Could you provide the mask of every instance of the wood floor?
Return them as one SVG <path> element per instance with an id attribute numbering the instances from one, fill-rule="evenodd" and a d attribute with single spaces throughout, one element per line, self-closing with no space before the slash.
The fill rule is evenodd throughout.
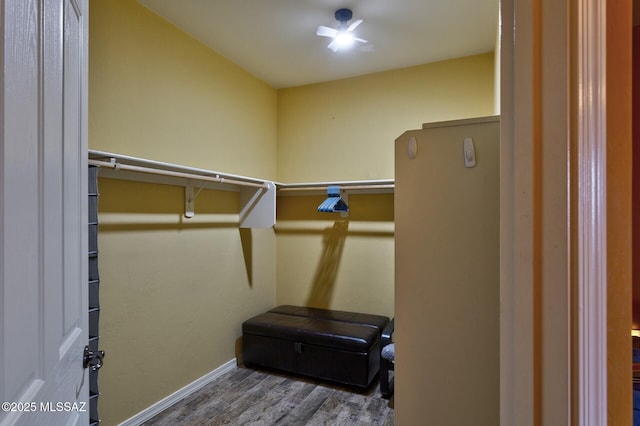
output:
<path id="1" fill-rule="evenodd" d="M 377 380 L 365 391 L 280 373 L 272 371 L 247 369 L 243 367 L 237 367 L 201 389 L 144 423 L 145 426 L 155 425 L 160 426 L 177 425 L 184 426 L 195 425 L 297 425 L 394 425 L 393 399 L 389 400 L 381 398 Z"/>

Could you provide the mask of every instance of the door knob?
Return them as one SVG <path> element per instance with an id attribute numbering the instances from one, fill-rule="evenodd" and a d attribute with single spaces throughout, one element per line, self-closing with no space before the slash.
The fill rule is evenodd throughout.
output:
<path id="1" fill-rule="evenodd" d="M 88 345 L 84 347 L 83 362 L 83 368 L 88 368 L 90 367 L 92 371 L 96 371 L 102 367 L 105 354 L 103 350 L 94 351 L 90 351 Z"/>

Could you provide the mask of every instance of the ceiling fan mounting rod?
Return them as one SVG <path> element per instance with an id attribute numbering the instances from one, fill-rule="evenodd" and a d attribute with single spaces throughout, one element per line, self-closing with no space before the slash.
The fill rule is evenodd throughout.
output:
<path id="1" fill-rule="evenodd" d="M 344 8 L 336 10 L 335 15 L 336 20 L 337 20 L 342 23 L 345 23 L 352 19 L 352 13 L 351 9 Z"/>

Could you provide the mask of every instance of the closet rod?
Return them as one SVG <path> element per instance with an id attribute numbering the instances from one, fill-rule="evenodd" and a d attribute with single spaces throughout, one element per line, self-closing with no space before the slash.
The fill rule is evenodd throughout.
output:
<path id="1" fill-rule="evenodd" d="M 121 170 L 145 173 L 189 179 L 234 185 L 266 189 L 268 186 L 264 184 L 242 181 L 235 179 L 230 179 L 218 176 L 211 176 L 165 170 L 146 167 L 123 164 L 116 161 L 111 162 L 92 159 L 89 159 L 87 164 L 102 167 L 111 168 L 115 170 Z"/>
<path id="2" fill-rule="evenodd" d="M 370 180 L 348 181 L 324 182 L 314 182 L 285 184 L 277 184 L 278 191 L 288 192 L 289 191 L 326 191 L 329 186 L 339 186 L 344 190 L 394 190 L 394 179 L 388 179 L 386 180 Z"/>
<path id="3" fill-rule="evenodd" d="M 394 184 L 366 184 L 364 185 L 339 185 L 342 190 L 394 190 Z M 288 192 L 291 191 L 326 191 L 329 185 L 324 185 L 322 186 L 308 186 L 282 187 L 278 188 L 278 191 Z"/>

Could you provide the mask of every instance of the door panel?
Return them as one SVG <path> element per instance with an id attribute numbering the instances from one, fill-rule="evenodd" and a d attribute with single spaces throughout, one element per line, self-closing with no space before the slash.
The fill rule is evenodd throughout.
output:
<path id="1" fill-rule="evenodd" d="M 80 95 L 81 91 L 79 38 L 80 30 L 80 18 L 77 6 L 73 0 L 65 0 L 64 21 L 64 66 L 63 73 L 64 77 L 63 116 L 63 170 L 64 228 L 64 269 L 65 273 L 64 288 L 64 330 L 67 336 L 73 334 L 79 326 L 78 322 L 84 312 L 88 312 L 88 296 L 82 297 L 84 285 L 78 286 L 77 281 L 86 283 L 88 279 L 82 281 L 81 272 L 81 263 L 76 259 L 85 258 L 88 250 L 86 246 L 82 249 L 82 238 L 85 227 L 79 230 L 78 225 L 86 217 L 86 213 L 81 217 L 81 205 L 86 200 L 87 188 L 83 191 L 81 186 L 87 182 L 86 176 L 82 181 L 78 180 L 78 169 L 82 164 L 80 120 L 81 115 Z"/>
<path id="2" fill-rule="evenodd" d="M 0 182 L 0 228 L 3 237 L 0 249 L 0 269 L 2 276 L 0 303 L 3 313 L 0 317 L 0 400 L 4 403 L 0 412 L 0 425 L 19 424 L 30 425 L 89 424 L 88 378 L 83 366 L 83 349 L 88 341 L 87 249 L 86 80 L 86 46 L 87 0 L 0 0 L 3 18 L 0 22 L 4 36 L 1 106 L 0 163 L 2 178 Z"/>
<path id="3" fill-rule="evenodd" d="M 15 11 L 15 21 L 9 20 L 5 21 L 4 62 L 17 64 L 13 67 L 6 65 L 4 75 L 4 99 L 14 99 L 10 108 L 5 108 L 3 116 L 3 138 L 20 139 L 22 143 L 2 144 L 2 181 L 3 185 L 2 214 L 2 267 L 3 275 L 2 302 L 3 314 L 0 318 L 3 326 L 2 357 L 3 367 L 11 364 L 12 368 L 3 368 L 1 401 L 13 400 L 29 390 L 30 385 L 37 387 L 39 372 L 37 339 L 28 337 L 40 335 L 37 311 L 38 307 L 38 268 L 33 263 L 38 257 L 38 233 L 33 224 L 38 224 L 38 174 L 34 164 L 33 153 L 37 152 L 38 136 L 36 101 L 38 96 L 37 87 L 37 71 L 30 63 L 23 63 L 19 60 L 23 55 L 36 56 L 36 39 L 21 36 L 17 25 L 23 25 L 28 31 L 38 27 L 38 20 L 29 12 L 33 2 L 25 2 L 25 7 Z M 11 241 L 21 241 L 20 247 L 13 247 Z M 19 42 L 26 50 L 21 53 L 17 46 Z M 20 204 L 20 209 L 8 207 Z M 20 303 L 26 299 L 32 303 Z M 21 327 L 13 327 L 14 322 Z M 18 346 L 11 343 L 20 342 Z"/>

